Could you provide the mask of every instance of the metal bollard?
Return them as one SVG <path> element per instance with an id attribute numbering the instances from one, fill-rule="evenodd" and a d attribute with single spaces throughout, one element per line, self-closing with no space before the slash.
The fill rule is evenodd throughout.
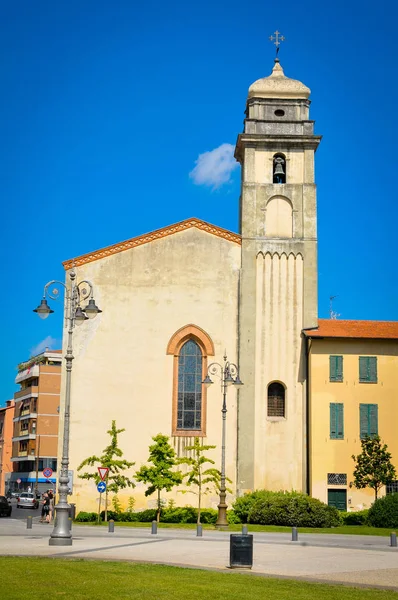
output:
<path id="1" fill-rule="evenodd" d="M 152 521 L 151 526 L 151 534 L 157 534 L 157 521 Z"/>
<path id="2" fill-rule="evenodd" d="M 28 516 L 27 519 L 27 529 L 32 529 L 33 516 L 32 518 L 32 516 Z"/>
<path id="3" fill-rule="evenodd" d="M 292 527 L 292 541 L 298 541 L 298 534 L 297 527 Z"/>
<path id="4" fill-rule="evenodd" d="M 68 518 L 69 524 L 69 530 L 72 530 L 72 521 L 73 521 L 71 517 Z"/>
<path id="5" fill-rule="evenodd" d="M 198 537 L 202 537 L 202 526 L 201 524 L 197 524 L 196 532 L 196 536 Z"/>
<path id="6" fill-rule="evenodd" d="M 397 547 L 397 536 L 396 532 L 391 532 L 390 537 L 390 546 L 393 547 Z"/>
<path id="7" fill-rule="evenodd" d="M 243 525 L 242 526 L 242 535 L 247 535 L 248 533 L 248 526 L 249 525 L 245 524 Z"/>
<path id="8" fill-rule="evenodd" d="M 114 520 L 110 520 L 108 524 L 108 531 L 109 533 L 113 533 L 114 531 Z"/>

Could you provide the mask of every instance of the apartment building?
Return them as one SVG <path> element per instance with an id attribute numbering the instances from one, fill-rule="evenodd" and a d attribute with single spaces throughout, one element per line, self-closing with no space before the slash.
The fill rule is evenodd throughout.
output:
<path id="1" fill-rule="evenodd" d="M 352 456 L 361 453 L 361 440 L 367 436 L 379 435 L 392 454 L 392 461 L 398 471 L 398 437 L 396 431 L 398 416 L 397 392 L 398 386 L 398 323 L 391 322 L 327 320 L 319 320 L 319 326 L 315 329 L 306 331 L 309 375 L 309 491 L 311 495 L 342 510 L 359 510 L 370 507 L 374 500 L 374 491 L 370 488 L 357 490 L 353 484 L 353 473 L 355 466 Z M 393 481 L 380 495 L 398 490 L 398 481 Z"/>
<path id="2" fill-rule="evenodd" d="M 11 460 L 12 450 L 13 421 L 15 404 L 14 400 L 8 400 L 5 407 L 0 407 L 0 495 L 5 495 L 5 487 L 6 479 L 8 479 L 13 469 L 13 464 Z"/>
<path id="3" fill-rule="evenodd" d="M 8 480 L 8 487 L 9 491 L 35 489 L 39 492 L 43 491 L 49 487 L 55 487 L 57 468 L 58 427 L 59 417 L 61 372 L 62 355 L 60 350 L 47 350 L 42 353 L 19 365 L 18 372 L 15 382 L 20 385 L 20 390 L 14 394 L 15 410 L 13 421 L 12 454 L 13 470 Z M 44 477 L 43 470 L 50 468 L 53 474 L 49 477 Z"/>

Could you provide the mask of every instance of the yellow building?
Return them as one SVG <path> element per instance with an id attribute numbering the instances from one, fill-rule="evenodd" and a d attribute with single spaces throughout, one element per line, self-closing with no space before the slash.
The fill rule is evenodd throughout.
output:
<path id="1" fill-rule="evenodd" d="M 378 434 L 387 445 L 392 457 L 393 464 L 398 468 L 398 438 L 396 430 L 398 415 L 397 391 L 398 387 L 398 322 L 320 320 L 317 329 L 304 331 L 307 340 L 309 404 L 309 440 L 308 451 L 309 473 L 309 491 L 312 496 L 344 510 L 358 510 L 369 507 L 374 500 L 374 491 L 370 489 L 357 490 L 353 485 L 353 472 L 355 465 L 351 455 L 361 453 L 361 439 L 367 435 Z M 396 491 L 398 482 L 394 482 L 391 487 Z"/>

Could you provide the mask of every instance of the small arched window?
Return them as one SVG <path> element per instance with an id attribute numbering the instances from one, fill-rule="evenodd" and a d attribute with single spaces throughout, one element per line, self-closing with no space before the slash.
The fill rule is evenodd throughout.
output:
<path id="1" fill-rule="evenodd" d="M 267 417 L 285 417 L 285 390 L 284 386 L 280 383 L 275 382 L 268 385 L 267 410 Z"/>
<path id="2" fill-rule="evenodd" d="M 286 184 L 286 157 L 282 154 L 279 153 L 274 155 L 273 160 L 273 184 Z"/>
<path id="3" fill-rule="evenodd" d="M 178 359 L 178 395 L 177 418 L 177 430 L 201 430 L 202 426 L 202 380 L 203 378 L 202 353 L 198 344 L 192 338 L 182 345 Z"/>

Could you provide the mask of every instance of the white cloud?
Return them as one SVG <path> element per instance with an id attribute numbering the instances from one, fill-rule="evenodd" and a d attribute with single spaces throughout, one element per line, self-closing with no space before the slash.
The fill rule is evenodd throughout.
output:
<path id="1" fill-rule="evenodd" d="M 215 189 L 230 181 L 232 172 L 239 166 L 234 157 L 234 146 L 227 143 L 223 143 L 218 147 L 210 151 L 199 154 L 198 158 L 195 162 L 196 167 L 189 173 L 190 177 L 196 185 L 204 185 L 211 186 Z"/>
<path id="2" fill-rule="evenodd" d="M 45 348 L 52 349 L 59 349 L 58 346 L 60 347 L 61 343 L 56 339 L 49 335 L 40 342 L 30 350 L 31 356 L 36 356 L 36 355 L 41 353 L 47 349 Z"/>

